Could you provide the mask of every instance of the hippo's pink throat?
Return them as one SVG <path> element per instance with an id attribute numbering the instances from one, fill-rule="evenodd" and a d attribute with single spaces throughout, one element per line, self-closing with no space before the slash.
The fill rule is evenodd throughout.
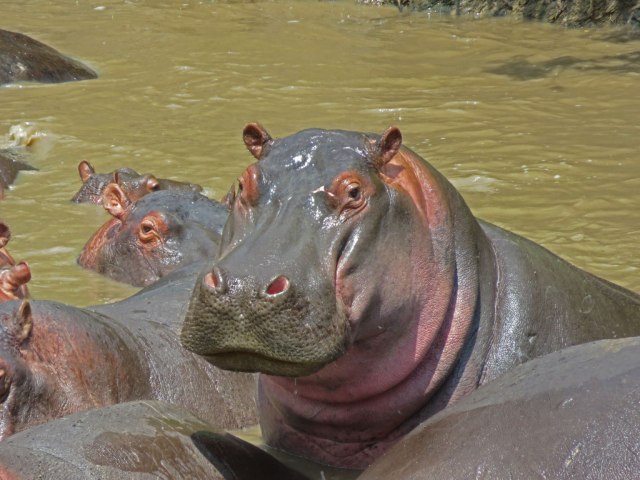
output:
<path id="1" fill-rule="evenodd" d="M 418 278 L 412 278 L 409 289 L 413 297 L 391 306 L 379 305 L 379 316 L 371 315 L 371 309 L 362 309 L 372 316 L 360 320 L 366 333 L 361 339 L 357 337 L 344 355 L 312 375 L 296 378 L 261 375 L 259 405 L 262 431 L 268 444 L 317 461 L 344 468 L 364 469 L 420 421 L 420 412 L 429 403 L 433 406 L 437 392 L 455 367 L 473 319 L 474 306 L 460 300 L 452 267 L 432 266 Z M 381 333 L 373 335 L 367 325 L 382 325 Z M 397 312 L 395 319 L 382 316 L 388 309 Z M 357 298 L 351 308 L 359 311 Z M 365 292 L 356 297 L 368 297 Z M 400 304 L 421 306 L 407 307 Z"/>

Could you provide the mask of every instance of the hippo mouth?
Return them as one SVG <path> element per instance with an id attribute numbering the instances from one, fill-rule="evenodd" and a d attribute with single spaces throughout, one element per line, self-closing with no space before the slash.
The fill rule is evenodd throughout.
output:
<path id="1" fill-rule="evenodd" d="M 258 353 L 241 351 L 232 351 L 205 355 L 201 355 L 203 359 L 221 369 L 246 372 L 254 372 L 258 371 L 264 374 L 293 377 L 305 376 L 316 372 L 334 359 L 323 362 L 311 362 L 303 363 L 269 357 Z"/>

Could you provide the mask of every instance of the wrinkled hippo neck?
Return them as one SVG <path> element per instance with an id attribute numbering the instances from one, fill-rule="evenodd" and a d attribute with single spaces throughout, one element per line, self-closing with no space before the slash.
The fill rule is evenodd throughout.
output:
<path id="1" fill-rule="evenodd" d="M 420 164 L 412 182 L 410 195 L 415 199 L 418 188 L 429 195 L 417 209 L 427 217 L 425 223 L 431 243 L 425 256 L 415 262 L 420 271 L 412 273 L 410 283 L 416 293 L 409 301 L 419 307 L 403 311 L 404 316 L 376 320 L 393 327 L 379 335 L 355 341 L 341 358 L 308 377 L 291 378 L 260 375 L 259 399 L 261 424 L 266 441 L 271 445 L 329 464 L 349 468 L 365 468 L 397 440 L 424 419 L 425 411 L 434 412 L 476 388 L 481 374 L 482 358 L 487 350 L 484 341 L 477 342 L 479 281 L 478 248 L 477 235 L 481 235 L 479 226 L 456 191 L 436 172 Z"/>

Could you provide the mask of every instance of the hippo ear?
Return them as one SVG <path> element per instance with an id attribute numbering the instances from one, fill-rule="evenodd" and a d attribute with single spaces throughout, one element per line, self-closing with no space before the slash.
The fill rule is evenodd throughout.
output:
<path id="1" fill-rule="evenodd" d="M 381 136 L 379 140 L 375 143 L 374 150 L 375 164 L 378 169 L 380 169 L 390 161 L 398 152 L 402 143 L 402 135 L 398 127 L 389 127 Z"/>
<path id="2" fill-rule="evenodd" d="M 27 284 L 31 278 L 31 272 L 27 262 L 21 262 L 8 268 L 4 268 L 0 270 L 0 301 L 21 298 L 27 294 L 26 287 L 23 290 L 23 286 Z"/>
<path id="3" fill-rule="evenodd" d="M 146 174 L 146 178 L 144 181 L 146 190 L 149 192 L 157 191 L 159 189 L 160 185 L 159 181 L 158 180 L 154 175 L 150 174 L 148 174 L 147 176 Z"/>
<path id="4" fill-rule="evenodd" d="M 25 299 L 22 302 L 13 317 L 13 332 L 15 333 L 18 344 L 20 344 L 29 338 L 31 333 L 33 324 L 31 307 L 29 301 Z"/>
<path id="5" fill-rule="evenodd" d="M 269 143 L 272 139 L 268 132 L 258 123 L 248 123 L 243 130 L 243 139 L 247 148 L 258 161 L 265 155 Z"/>
<path id="6" fill-rule="evenodd" d="M 81 179 L 83 183 L 87 183 L 86 182 L 95 172 L 95 170 L 89 162 L 85 160 L 84 160 L 79 163 L 78 167 L 78 171 Z"/>
<path id="7" fill-rule="evenodd" d="M 4 223 L 0 221 L 0 248 L 2 248 L 6 246 L 6 245 L 9 241 L 11 237 L 10 231 L 7 225 Z"/>
<path id="8" fill-rule="evenodd" d="M 131 205 L 131 201 L 121 188 L 117 183 L 110 183 L 105 188 L 102 195 L 102 203 L 104 208 L 113 216 L 119 219 L 121 219 L 130 205 Z M 117 178 L 117 174 L 113 175 Z"/>

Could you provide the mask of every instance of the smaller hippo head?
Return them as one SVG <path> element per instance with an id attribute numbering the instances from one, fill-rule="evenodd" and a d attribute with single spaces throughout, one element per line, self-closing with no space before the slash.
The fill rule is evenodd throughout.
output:
<path id="1" fill-rule="evenodd" d="M 32 327 L 32 318 L 30 305 L 27 300 L 23 300 L 15 310 L 9 313 L 5 309 L 0 315 L 0 440 L 14 433 L 17 423 L 22 415 L 29 410 L 28 405 L 28 398 L 36 389 L 31 381 L 31 374 L 25 361 L 23 348 L 31 333 Z"/>
<path id="2" fill-rule="evenodd" d="M 0 302 L 18 299 L 23 299 L 28 297 L 28 292 L 26 284 L 31 280 L 31 272 L 27 262 L 21 262 L 15 265 L 3 267 L 0 268 Z"/>
<path id="3" fill-rule="evenodd" d="M 228 214 L 226 207 L 197 193 L 177 190 L 161 190 L 133 202 L 119 184 L 111 183 L 104 189 L 102 205 L 113 217 L 100 228 L 85 245 L 78 259 L 80 265 L 108 276 L 113 279 L 137 286 L 146 286 L 179 267 L 188 265 L 199 259 L 214 257 L 217 253 L 220 229 Z"/>
<path id="4" fill-rule="evenodd" d="M 142 197 L 150 193 L 161 190 L 180 190 L 198 192 L 203 191 L 200 185 L 165 179 L 158 179 L 152 174 L 141 174 L 130 168 L 124 167 L 117 169 L 110 173 L 100 174 L 95 172 L 94 168 L 88 161 L 84 160 L 78 164 L 78 171 L 83 184 L 71 200 L 76 203 L 88 203 L 101 204 L 104 192 L 108 185 L 117 184 L 126 195 L 130 202 L 135 202 Z"/>

